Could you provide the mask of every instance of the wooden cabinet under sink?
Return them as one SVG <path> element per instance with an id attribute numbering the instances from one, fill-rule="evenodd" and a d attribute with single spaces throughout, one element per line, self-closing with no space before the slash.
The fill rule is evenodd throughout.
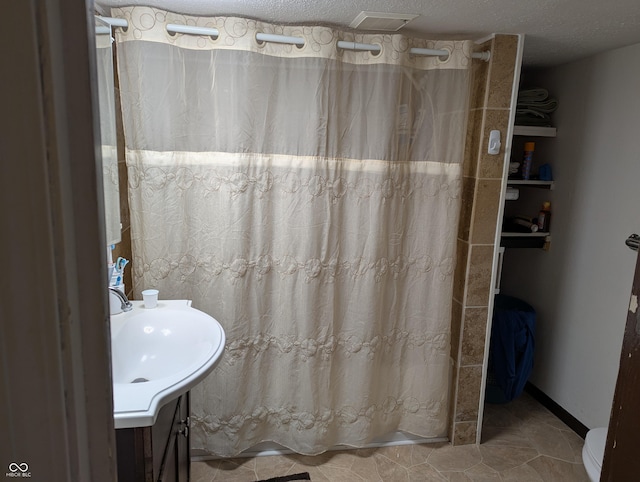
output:
<path id="1" fill-rule="evenodd" d="M 189 391 L 187 393 L 168 403 L 160 409 L 155 425 L 148 427 L 144 427 L 121 429 L 116 429 L 116 437 L 118 472 L 118 482 L 187 482 L 190 476 L 189 441 Z"/>

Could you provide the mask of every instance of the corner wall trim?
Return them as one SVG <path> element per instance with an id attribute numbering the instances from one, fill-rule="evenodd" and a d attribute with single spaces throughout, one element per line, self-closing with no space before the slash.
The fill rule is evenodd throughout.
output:
<path id="1" fill-rule="evenodd" d="M 577 419 L 538 388 L 529 382 L 528 381 L 525 387 L 525 391 L 557 417 L 583 439 L 585 438 L 589 429 Z"/>

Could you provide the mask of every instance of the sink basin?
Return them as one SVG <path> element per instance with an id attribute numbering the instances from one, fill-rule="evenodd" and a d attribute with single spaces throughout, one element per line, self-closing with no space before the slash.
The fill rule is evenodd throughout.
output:
<path id="1" fill-rule="evenodd" d="M 112 375 L 114 403 L 114 418 L 115 428 L 145 427 L 153 425 L 159 409 L 166 403 L 192 388 L 211 372 L 221 357 L 225 343 L 225 334 L 219 323 L 207 314 L 190 307 L 190 302 L 184 300 L 158 301 L 158 306 L 153 309 L 145 309 L 142 302 L 134 300 L 132 311 L 111 316 Z"/>

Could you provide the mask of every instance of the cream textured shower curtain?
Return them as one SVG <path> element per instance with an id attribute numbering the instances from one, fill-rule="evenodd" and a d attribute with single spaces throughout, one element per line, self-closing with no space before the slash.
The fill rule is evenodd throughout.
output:
<path id="1" fill-rule="evenodd" d="M 239 18 L 196 18 L 145 8 L 114 9 L 113 15 L 130 21 L 129 31 L 118 33 L 118 61 L 129 176 L 135 293 L 150 287 L 158 288 L 163 299 L 193 299 L 193 306 L 214 316 L 224 327 L 229 341 L 219 367 L 192 392 L 192 448 L 230 457 L 264 440 L 274 441 L 304 454 L 317 454 L 336 444 L 361 446 L 386 433 L 401 430 L 426 437 L 445 436 L 448 411 L 450 322 L 452 285 L 470 71 L 470 42 L 432 42 L 395 35 L 354 35 L 324 27 L 277 26 Z M 217 27 L 220 37 L 169 35 L 164 27 L 170 23 Z M 304 37 L 305 47 L 256 42 L 256 31 Z M 380 44 L 381 54 L 337 50 L 337 40 Z M 411 57 L 409 47 L 450 49 L 449 59 Z"/>

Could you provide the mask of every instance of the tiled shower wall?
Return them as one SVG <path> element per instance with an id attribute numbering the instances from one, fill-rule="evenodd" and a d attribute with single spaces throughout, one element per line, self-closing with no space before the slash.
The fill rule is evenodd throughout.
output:
<path id="1" fill-rule="evenodd" d="M 480 400 L 487 325 L 492 288 L 491 284 L 494 248 L 505 159 L 505 148 L 511 109 L 512 85 L 520 67 L 517 63 L 519 37 L 514 35 L 496 35 L 494 38 L 476 47 L 476 51 L 491 50 L 490 62 L 474 61 L 471 106 L 469 117 L 463 172 L 462 207 L 458 232 L 456 272 L 454 278 L 454 296 L 452 314 L 452 357 L 454 361 L 454 370 L 450 410 L 450 441 L 455 445 L 476 443 L 479 433 L 479 411 L 484 401 Z M 499 155 L 487 155 L 489 132 L 496 129 L 501 132 L 502 147 Z"/>

